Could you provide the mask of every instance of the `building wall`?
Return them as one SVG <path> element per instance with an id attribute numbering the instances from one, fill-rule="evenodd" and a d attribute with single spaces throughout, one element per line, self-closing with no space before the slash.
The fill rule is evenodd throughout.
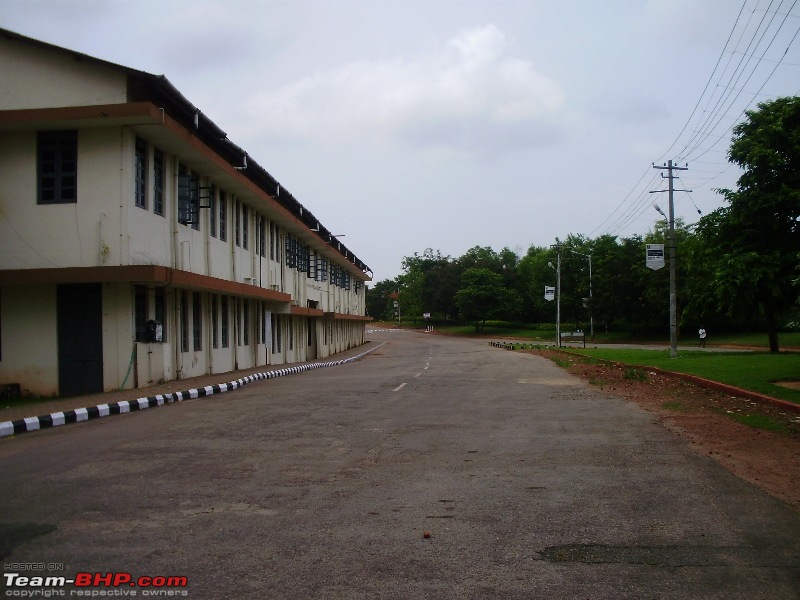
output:
<path id="1" fill-rule="evenodd" d="M 156 265 L 179 271 L 288 294 L 289 301 L 225 291 L 225 285 L 182 287 L 166 281 L 104 281 L 102 288 L 103 387 L 107 390 L 129 388 L 212 373 L 323 358 L 364 342 L 363 322 L 346 317 L 365 314 L 364 276 L 273 200 L 163 115 L 161 121 L 141 122 L 147 118 L 61 122 L 45 114 L 41 124 L 0 128 L 0 275 L 18 270 Z M 113 68 L 32 47 L 24 50 L 0 36 L 0 74 L 11 93 L 0 95 L 0 110 L 126 103 L 126 77 Z M 57 282 L 35 285 L 17 283 L 0 285 L 0 383 L 21 382 L 26 393 L 48 395 L 58 394 Z M 37 131 L 77 128 L 77 203 L 37 204 Z M 180 169 L 196 176 L 202 206 L 196 226 L 179 222 Z M 328 270 L 325 279 L 287 264 L 292 239 L 309 248 L 311 257 L 325 258 Z M 136 203 L 137 140 L 146 147 L 146 189 L 144 207 Z M 162 215 L 155 210 L 155 152 L 163 154 Z M 161 319 L 164 337 L 160 343 L 144 340 L 141 320 Z M 333 268 L 346 269 L 349 290 L 332 282 Z M 227 198 L 225 241 L 220 238 L 220 198 Z M 157 302 L 163 302 L 162 314 L 157 314 Z M 227 304 L 227 318 L 223 318 L 223 303 Z"/>
<path id="2" fill-rule="evenodd" d="M 78 203 L 37 205 L 36 196 L 36 131 L 0 132 L 0 159 L 4 174 L 0 179 L 0 201 L 5 218 L 0 221 L 0 235 L 3 250 L 2 269 L 97 266 L 103 264 L 122 264 L 126 247 L 121 233 L 127 218 L 127 207 L 120 206 L 118 190 L 122 187 L 119 130 L 89 130 L 78 132 Z"/>
<path id="3" fill-rule="evenodd" d="M 125 103 L 127 88 L 125 75 L 113 69 L 82 61 L 67 53 L 57 53 L 30 45 L 21 45 L 0 36 L 0 81 L 8 82 L 0 96 L 0 110 L 45 108 L 55 106 L 79 106 L 103 104 Z M 80 81 L 80 85 L 75 85 L 75 81 Z M 58 89 L 57 95 L 51 92 Z"/>
<path id="4" fill-rule="evenodd" d="M 0 382 L 5 383 L 21 382 L 26 393 L 44 396 L 54 396 L 58 394 L 58 366 L 56 326 L 56 298 L 54 286 L 40 285 L 0 287 Z"/>

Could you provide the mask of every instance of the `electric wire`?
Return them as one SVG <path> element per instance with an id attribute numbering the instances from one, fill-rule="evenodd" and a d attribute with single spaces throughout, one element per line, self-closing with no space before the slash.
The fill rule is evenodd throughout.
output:
<path id="1" fill-rule="evenodd" d="M 754 103 L 780 67 L 795 64 L 785 61 L 791 47 L 800 33 L 800 26 L 795 30 L 779 58 L 768 57 L 780 35 L 787 35 L 785 26 L 789 18 L 800 18 L 793 12 L 799 0 L 794 0 L 788 10 L 782 10 L 787 0 L 780 0 L 774 9 L 776 0 L 770 0 L 764 9 L 760 0 L 749 8 L 750 0 L 745 0 L 740 8 L 724 46 L 708 79 L 688 118 L 671 144 L 657 161 L 661 162 L 680 144 L 682 148 L 677 154 L 676 163 L 696 161 L 713 153 L 720 153 L 719 160 L 701 162 L 707 169 L 687 173 L 686 178 L 694 189 L 703 189 L 735 167 L 727 158 L 727 150 L 716 149 L 719 143 L 727 137 L 740 119 Z M 600 232 L 604 235 L 618 235 L 636 222 L 651 205 L 650 192 L 659 174 L 648 179 L 646 170 L 614 210 L 589 233 L 590 238 Z M 766 63 L 773 63 L 772 69 L 760 79 L 758 89 L 752 93 L 746 91 L 747 86 Z M 692 131 L 686 142 L 680 143 L 687 131 Z M 731 122 L 726 128 L 721 124 L 727 119 Z M 742 17 L 748 9 L 750 14 L 746 20 Z M 700 209 L 692 198 L 695 209 L 700 213 Z M 759 20 L 754 16 L 759 12 L 763 12 Z"/>

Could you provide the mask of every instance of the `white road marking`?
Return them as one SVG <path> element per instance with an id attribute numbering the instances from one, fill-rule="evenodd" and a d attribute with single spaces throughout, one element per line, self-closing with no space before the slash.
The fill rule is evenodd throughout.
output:
<path id="1" fill-rule="evenodd" d="M 405 382 L 403 383 L 393 390 L 393 392 L 396 392 L 400 390 L 405 386 L 408 384 Z"/>

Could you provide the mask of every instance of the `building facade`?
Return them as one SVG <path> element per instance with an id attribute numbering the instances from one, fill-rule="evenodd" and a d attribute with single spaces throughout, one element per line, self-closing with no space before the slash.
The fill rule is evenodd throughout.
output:
<path id="1" fill-rule="evenodd" d="M 365 285 L 370 270 L 296 199 L 163 77 L 117 65 L 0 29 L 0 365 L 0 391 L 11 383 L 25 394 L 62 396 L 138 387 L 201 375 L 322 358 L 364 343 Z"/>

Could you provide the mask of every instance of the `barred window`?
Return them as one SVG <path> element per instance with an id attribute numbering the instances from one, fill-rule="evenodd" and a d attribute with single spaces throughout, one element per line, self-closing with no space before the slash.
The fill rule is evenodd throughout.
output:
<path id="1" fill-rule="evenodd" d="M 234 218 L 234 238 L 236 246 L 241 246 L 241 220 L 240 203 L 238 199 L 235 199 L 233 204 Z"/>
<path id="2" fill-rule="evenodd" d="M 209 186 L 208 193 L 209 221 L 209 233 L 211 237 L 217 237 L 217 221 L 216 190 L 214 186 Z"/>
<path id="3" fill-rule="evenodd" d="M 198 292 L 193 292 L 192 297 L 192 324 L 193 344 L 193 348 L 196 352 L 202 350 L 202 309 L 201 294 Z"/>
<path id="4" fill-rule="evenodd" d="M 228 296 L 223 295 L 220 300 L 221 302 L 220 310 L 221 324 L 221 342 L 222 348 L 229 348 L 229 307 Z"/>
<path id="5" fill-rule="evenodd" d="M 178 219 L 179 223 L 190 226 L 195 229 L 199 229 L 199 181 L 197 175 L 188 171 L 184 165 L 180 165 L 178 172 Z"/>
<path id="6" fill-rule="evenodd" d="M 266 257 L 266 219 L 262 216 L 259 217 L 258 234 L 259 238 L 258 242 L 259 248 L 259 255 L 262 257 Z"/>
<path id="7" fill-rule="evenodd" d="M 136 136 L 135 143 L 135 156 L 134 179 L 135 179 L 134 194 L 135 206 L 146 209 L 147 207 L 147 174 L 148 170 L 147 151 L 147 143 L 142 139 Z"/>
<path id="8" fill-rule="evenodd" d="M 165 169 L 163 152 L 156 148 L 154 151 L 154 168 L 153 175 L 154 179 L 153 200 L 153 212 L 164 217 L 164 177 Z"/>
<path id="9" fill-rule="evenodd" d="M 320 255 L 317 259 L 316 274 L 315 280 L 321 282 L 327 281 L 328 277 L 328 260 Z"/>
<path id="10" fill-rule="evenodd" d="M 37 200 L 39 204 L 54 204 L 77 203 L 77 130 L 63 131 L 39 132 L 37 140 L 37 175 L 38 189 Z"/>
<path id="11" fill-rule="evenodd" d="M 216 294 L 212 294 L 210 298 L 211 304 L 211 321 L 212 343 L 212 348 L 219 348 L 219 320 L 218 297 Z"/>
<path id="12" fill-rule="evenodd" d="M 225 192 L 220 191 L 219 196 L 219 240 L 225 242 L 227 239 L 227 197 Z"/>
<path id="13" fill-rule="evenodd" d="M 180 322 L 181 352 L 188 352 L 189 348 L 189 316 L 188 293 L 185 289 L 180 292 Z"/>
<path id="14" fill-rule="evenodd" d="M 249 225 L 248 227 L 249 219 L 248 221 L 249 210 L 248 206 L 242 204 L 242 245 L 243 249 L 248 249 L 248 237 Z"/>

